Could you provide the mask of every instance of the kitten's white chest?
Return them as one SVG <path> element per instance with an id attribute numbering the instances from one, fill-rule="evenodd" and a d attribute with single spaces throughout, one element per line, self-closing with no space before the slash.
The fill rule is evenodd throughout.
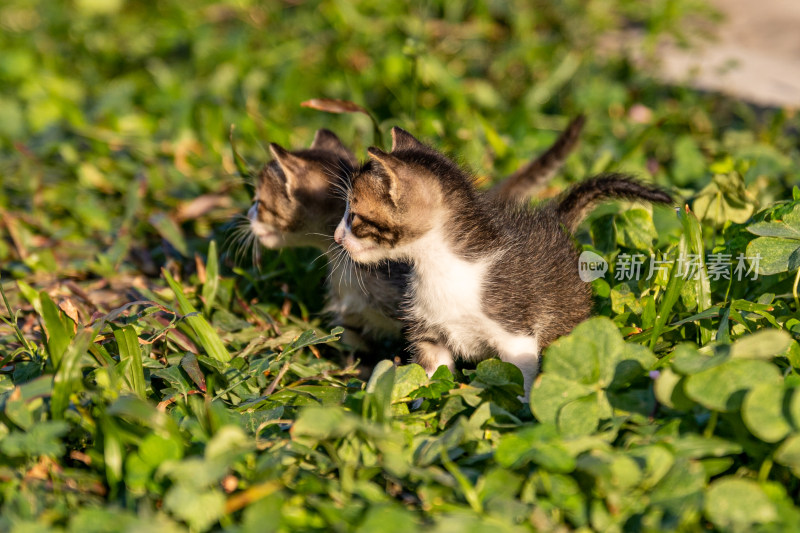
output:
<path id="1" fill-rule="evenodd" d="M 491 259 L 469 262 L 451 253 L 438 251 L 435 258 L 425 258 L 415 264 L 416 273 L 413 284 L 412 313 L 414 317 L 447 332 L 449 347 L 462 356 L 479 355 L 486 350 L 487 329 L 495 329 L 492 321 L 486 317 L 482 310 L 481 299 L 486 272 L 491 264 Z"/>

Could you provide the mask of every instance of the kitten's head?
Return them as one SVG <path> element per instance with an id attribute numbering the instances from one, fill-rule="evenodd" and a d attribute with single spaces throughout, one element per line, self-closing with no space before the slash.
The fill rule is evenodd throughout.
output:
<path id="1" fill-rule="evenodd" d="M 370 160 L 354 173 L 344 215 L 335 232 L 336 242 L 342 245 L 356 262 L 372 263 L 387 259 L 402 259 L 410 257 L 410 247 L 427 233 L 441 226 L 447 217 L 454 196 L 473 193 L 471 181 L 446 157 L 420 142 L 402 129 L 395 127 L 392 131 L 393 144 L 391 154 L 369 147 Z"/>
<path id="2" fill-rule="evenodd" d="M 314 246 L 324 250 L 328 247 L 331 233 L 344 209 L 344 198 L 345 184 L 356 163 L 355 157 L 332 132 L 322 129 L 317 132 L 310 149 L 290 152 L 273 143 L 270 148 L 273 158 L 260 172 L 256 185 L 254 202 L 248 213 L 250 229 L 265 247 L 273 249 L 296 246 Z"/>

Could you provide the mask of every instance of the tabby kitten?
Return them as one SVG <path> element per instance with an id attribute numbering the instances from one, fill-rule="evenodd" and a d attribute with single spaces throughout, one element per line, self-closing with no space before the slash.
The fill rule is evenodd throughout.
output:
<path id="1" fill-rule="evenodd" d="M 319 249 L 327 255 L 330 264 L 327 312 L 333 316 L 332 323 L 347 328 L 343 341 L 356 348 L 365 348 L 368 341 L 400 337 L 402 326 L 399 310 L 409 266 L 402 263 L 382 264 L 369 268 L 352 263 L 339 248 L 331 249 L 331 236 L 345 208 L 344 194 L 349 185 L 349 178 L 356 166 L 356 158 L 331 131 L 322 129 L 317 132 L 309 149 L 289 152 L 276 144 L 270 144 L 270 150 L 274 159 L 263 168 L 257 179 L 254 203 L 248 213 L 249 229 L 265 247 L 272 249 L 297 246 L 311 246 Z M 548 150 L 487 192 L 494 197 L 527 202 L 554 174 L 577 144 L 585 117 L 580 116 L 573 120 Z"/>
<path id="2" fill-rule="evenodd" d="M 562 199 L 531 210 L 512 207 L 477 193 L 472 179 L 447 158 L 399 128 L 394 128 L 391 154 L 372 147 L 368 150 L 371 160 L 360 167 L 353 176 L 344 215 L 335 232 L 335 239 L 358 264 L 368 265 L 387 261 L 408 261 L 412 265 L 406 311 L 411 327 L 410 336 L 415 360 L 431 375 L 441 364 L 454 369 L 454 358 L 475 362 L 495 355 L 521 368 L 526 399 L 538 368 L 541 349 L 588 317 L 591 309 L 591 288 L 579 278 L 578 252 L 569 232 L 589 206 L 606 197 L 634 197 L 667 204 L 671 200 L 668 194 L 617 175 L 595 178 L 570 189 Z"/>
<path id="3" fill-rule="evenodd" d="M 322 129 L 317 132 L 309 149 L 289 152 L 273 142 L 269 147 L 274 159 L 261 170 L 256 185 L 254 203 L 248 213 L 249 229 L 264 246 L 271 249 L 307 246 L 319 249 L 328 257 L 329 277 L 326 313 L 332 316 L 332 324 L 346 327 L 342 340 L 352 348 L 365 349 L 370 341 L 400 338 L 402 326 L 397 304 L 402 298 L 408 269 L 407 265 L 382 265 L 377 268 L 366 268 L 352 263 L 334 244 L 331 236 L 344 208 L 344 198 L 348 177 L 355 168 L 356 158 L 331 131 Z"/>

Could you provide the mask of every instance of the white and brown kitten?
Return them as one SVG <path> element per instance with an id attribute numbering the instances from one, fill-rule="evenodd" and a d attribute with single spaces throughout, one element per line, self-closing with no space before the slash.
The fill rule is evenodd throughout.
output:
<path id="1" fill-rule="evenodd" d="M 369 268 L 350 262 L 340 248 L 330 248 L 333 232 L 345 208 L 345 192 L 349 187 L 349 180 L 356 167 L 356 158 L 331 131 L 320 129 L 309 149 L 288 152 L 275 143 L 269 146 L 274 159 L 263 168 L 257 179 L 254 203 L 248 213 L 249 228 L 265 247 L 272 249 L 297 246 L 311 246 L 323 251 L 328 257 L 330 267 L 327 310 L 332 316 L 332 324 L 346 327 L 344 342 L 354 347 L 363 349 L 370 341 L 400 337 L 403 324 L 400 319 L 400 305 L 410 267 L 403 263 L 384 263 Z M 527 202 L 554 174 L 577 144 L 585 117 L 580 116 L 573 120 L 548 150 L 490 189 L 487 194 L 510 201 Z"/>
<path id="2" fill-rule="evenodd" d="M 354 173 L 343 218 L 336 229 L 335 238 L 357 263 L 368 265 L 390 260 L 411 262 L 412 268 L 406 309 L 415 361 L 431 374 L 442 364 L 454 369 L 454 358 L 474 361 L 494 356 L 518 366 L 523 373 L 526 398 L 537 371 L 541 349 L 588 317 L 591 310 L 591 289 L 579 278 L 578 251 L 569 231 L 589 207 L 606 197 L 635 197 L 657 202 L 671 202 L 668 194 L 617 175 L 591 179 L 571 189 L 561 199 L 531 210 L 511 206 L 478 193 L 472 179 L 447 158 L 399 128 L 394 128 L 392 153 L 369 148 L 370 160 Z"/>

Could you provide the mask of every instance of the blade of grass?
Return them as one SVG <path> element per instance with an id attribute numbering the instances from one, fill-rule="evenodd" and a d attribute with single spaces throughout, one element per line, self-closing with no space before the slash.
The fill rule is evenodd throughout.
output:
<path id="1" fill-rule="evenodd" d="M 33 307 L 37 314 L 41 316 L 43 314 L 41 302 L 39 297 L 39 293 L 29 285 L 22 280 L 18 280 L 17 285 L 22 295 Z"/>
<path id="2" fill-rule="evenodd" d="M 51 402 L 51 418 L 56 419 L 62 419 L 65 412 L 69 405 L 69 396 L 78 389 L 82 381 L 81 360 L 100 329 L 94 328 L 87 328 L 78 332 L 64 353 L 55 374 Z"/>
<path id="3" fill-rule="evenodd" d="M 650 337 L 649 349 L 653 350 L 675 304 L 680 296 L 681 290 L 685 281 L 678 271 L 677 265 L 673 264 L 670 271 L 670 276 L 659 307 Z M 688 249 L 686 238 L 682 236 L 678 247 L 679 257 Z"/>
<path id="4" fill-rule="evenodd" d="M 0 295 L 2 296 L 3 302 L 9 315 L 8 320 L 4 317 L 0 317 L 7 325 L 13 329 L 18 340 L 32 358 L 34 357 L 36 352 L 35 347 L 32 346 L 25 337 L 23 333 L 17 324 L 17 317 L 11 308 L 2 285 L 2 280 L 0 277 Z"/>
<path id="5" fill-rule="evenodd" d="M 178 302 L 179 311 L 185 316 L 186 323 L 190 325 L 195 333 L 202 347 L 209 356 L 222 362 L 226 362 L 230 361 L 231 357 L 218 334 L 204 318 L 197 311 L 186 297 L 181 287 L 172 277 L 167 271 L 162 269 L 162 272 L 170 287 L 175 295 Z"/>
<path id="6" fill-rule="evenodd" d="M 209 317 L 214 303 L 219 284 L 219 271 L 217 250 L 215 241 L 212 240 L 209 247 L 208 256 L 206 264 L 206 281 L 203 286 L 202 290 L 202 294 L 204 302 L 204 314 Z"/>
<path id="7" fill-rule="evenodd" d="M 711 307 L 711 294 L 710 283 L 706 269 L 704 254 L 704 246 L 701 226 L 699 221 L 695 215 L 686 207 L 686 214 L 681 218 L 684 228 L 684 235 L 686 235 L 691 251 L 698 257 L 699 261 L 697 279 L 693 280 L 696 284 L 697 306 L 697 310 L 701 312 Z M 706 345 L 712 338 L 713 333 L 711 328 L 703 325 L 703 321 L 698 321 L 700 330 L 701 344 Z"/>
<path id="8" fill-rule="evenodd" d="M 138 341 L 138 335 L 131 325 L 113 331 L 119 350 L 121 362 L 127 362 L 126 374 L 126 378 L 132 390 L 142 399 L 146 399 L 145 381 L 141 353 L 141 348 Z"/>
<path id="9" fill-rule="evenodd" d="M 67 349 L 72 339 L 71 332 L 61 318 L 61 312 L 46 292 L 43 291 L 39 293 L 39 299 L 41 303 L 42 315 L 47 334 L 47 348 L 53 368 L 58 368 L 63 356 Z"/>

